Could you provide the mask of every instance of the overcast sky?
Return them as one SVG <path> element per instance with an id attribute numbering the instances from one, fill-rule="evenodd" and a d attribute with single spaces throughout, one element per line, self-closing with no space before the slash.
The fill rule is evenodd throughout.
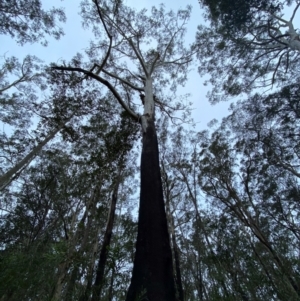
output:
<path id="1" fill-rule="evenodd" d="M 71 59 L 77 52 L 82 52 L 89 46 L 89 42 L 94 36 L 88 31 L 83 30 L 81 23 L 81 18 L 79 15 L 79 8 L 80 0 L 67 0 L 63 1 L 55 0 L 42 0 L 44 8 L 53 6 L 58 7 L 65 7 L 67 22 L 63 25 L 65 34 L 59 41 L 49 38 L 49 44 L 46 48 L 38 44 L 19 46 L 8 36 L 1 36 L 0 50 L 0 54 L 8 56 L 16 56 L 21 59 L 28 54 L 35 55 L 45 61 L 45 63 L 58 62 L 62 59 L 67 60 Z M 197 129 L 202 130 L 207 128 L 207 123 L 214 118 L 219 119 L 229 114 L 228 109 L 230 102 L 222 103 L 213 106 L 206 100 L 206 94 L 209 88 L 203 86 L 204 79 L 200 77 L 197 71 L 198 62 L 195 60 L 194 70 L 188 76 L 189 79 L 184 88 L 178 90 L 178 94 L 183 94 L 190 93 L 194 108 L 193 117 L 197 124 Z M 197 0 L 189 1 L 181 1 L 167 0 L 163 2 L 167 9 L 177 10 L 179 8 L 183 8 L 187 5 L 192 5 L 193 9 L 191 18 L 188 26 L 188 30 L 186 38 L 186 43 L 193 43 L 197 26 L 204 23 L 201 10 Z M 137 9 L 148 8 L 159 5 L 162 2 L 159 0 L 125 0 L 126 4 Z M 290 10 L 287 15 L 290 16 Z M 296 17 L 295 20 L 300 19 Z"/>

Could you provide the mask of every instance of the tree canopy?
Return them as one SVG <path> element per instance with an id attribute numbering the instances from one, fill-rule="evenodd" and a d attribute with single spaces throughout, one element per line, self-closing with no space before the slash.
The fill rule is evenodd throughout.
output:
<path id="1" fill-rule="evenodd" d="M 297 81 L 298 74 L 300 43 L 298 30 L 294 27 L 296 15 L 300 4 L 296 1 L 282 1 L 266 3 L 260 1 L 262 8 L 254 1 L 245 1 L 243 5 L 232 6 L 234 11 L 245 5 L 246 7 L 239 20 L 227 13 L 228 6 L 226 1 L 209 2 L 202 2 L 208 5 L 209 9 L 208 19 L 212 21 L 212 25 L 208 27 L 201 25 L 198 29 L 195 46 L 198 51 L 198 57 L 200 64 L 198 70 L 201 75 L 210 74 L 211 78 L 206 82 L 212 84 L 212 89 L 208 96 L 211 102 L 215 103 L 221 100 L 227 100 L 243 93 L 247 94 L 258 88 L 267 90 L 273 87 L 280 87 Z M 293 5 L 293 11 L 290 16 L 283 16 L 283 10 L 286 3 Z M 214 11 L 216 6 L 220 11 L 220 17 L 215 22 Z"/>
<path id="2" fill-rule="evenodd" d="M 17 42 L 22 45 L 25 43 L 32 43 L 40 41 L 46 46 L 47 42 L 44 35 L 50 35 L 57 39 L 59 39 L 63 33 L 62 28 L 56 23 L 60 22 L 64 22 L 66 19 L 63 9 L 59 8 L 53 8 L 47 11 L 43 9 L 41 0 L 3 0 L 0 4 L 0 35 L 8 35 L 16 39 Z"/>
<path id="3" fill-rule="evenodd" d="M 121 1 L 94 1 L 82 1 L 79 9 L 83 27 L 94 36 L 85 51 L 47 65 L 31 54 L 24 58 L 3 56 L 0 77 L 0 192 L 0 300 L 103 301 L 123 300 L 180 301 L 219 301 L 300 300 L 299 213 L 300 146 L 299 142 L 300 98 L 298 68 L 298 32 L 295 23 L 300 1 L 202 1 L 201 6 L 210 26 L 199 24 L 195 42 L 189 46 L 185 41 L 191 10 L 190 5 L 176 12 L 163 5 L 138 11 Z M 179 95 L 178 87 L 190 80 L 190 69 L 198 63 L 200 73 L 211 75 L 212 88 L 210 98 L 212 102 L 236 98 L 224 120 L 212 120 L 206 129 L 194 128 L 190 116 L 191 108 L 185 98 Z M 27 14 L 16 19 L 29 23 L 18 35 L 18 26 L 3 33 L 17 40 L 19 44 L 42 41 L 57 30 L 57 14 L 43 9 L 43 2 L 29 2 L 36 7 L 23 6 L 34 12 L 53 13 L 53 21 L 46 30 L 42 19 L 30 19 Z M 286 4 L 292 6 L 292 14 L 287 17 L 282 15 Z"/>

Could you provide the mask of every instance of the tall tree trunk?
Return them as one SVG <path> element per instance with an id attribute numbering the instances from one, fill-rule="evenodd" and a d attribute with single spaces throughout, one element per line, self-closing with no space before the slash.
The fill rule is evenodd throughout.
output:
<path id="1" fill-rule="evenodd" d="M 176 240 L 175 234 L 175 230 L 173 216 L 170 216 L 170 220 L 171 226 L 170 224 L 171 234 L 172 243 L 174 254 L 175 265 L 176 277 L 176 285 L 179 297 L 178 300 L 180 301 L 184 301 L 184 294 L 183 289 L 181 275 L 180 260 L 179 249 Z"/>
<path id="2" fill-rule="evenodd" d="M 51 301 L 57 301 L 61 300 L 62 289 L 67 271 L 67 270 L 69 266 L 69 262 L 67 259 L 65 262 L 61 263 L 58 270 L 59 270 L 58 276 L 55 288 L 54 287 L 54 292 L 53 292 Z"/>
<path id="3" fill-rule="evenodd" d="M 6 186 L 10 184 L 13 179 L 13 176 L 19 174 L 34 158 L 49 141 L 53 139 L 58 132 L 62 129 L 65 124 L 64 124 L 59 127 L 51 132 L 48 136 L 35 147 L 31 150 L 29 154 L 28 154 L 19 162 L 13 167 L 0 177 L 0 190 L 3 190 Z"/>
<path id="4" fill-rule="evenodd" d="M 175 278 L 176 286 L 178 297 L 178 301 L 184 301 L 184 295 L 181 276 L 180 262 L 179 249 L 176 241 L 175 230 L 175 225 L 173 216 L 171 210 L 170 205 L 171 199 L 171 195 L 172 185 L 170 188 L 170 182 L 168 178 L 168 176 L 165 169 L 164 163 L 162 161 L 163 180 L 165 189 L 166 209 L 167 219 L 169 227 L 168 228 L 171 236 L 172 246 L 172 255 L 174 259 L 175 273 L 176 277 Z"/>
<path id="5" fill-rule="evenodd" d="M 110 281 L 110 285 L 108 293 L 108 301 L 112 301 L 113 297 L 113 291 L 114 279 L 115 273 L 115 269 L 113 266 L 112 271 L 112 273 Z"/>
<path id="6" fill-rule="evenodd" d="M 73 252 L 72 256 L 76 253 L 81 255 L 86 251 L 88 242 L 90 238 L 92 231 L 92 225 L 95 221 L 96 206 L 102 187 L 102 176 L 98 174 L 97 179 L 99 184 L 95 187 L 90 199 L 88 203 L 84 214 L 80 222 L 75 235 L 73 238 Z M 67 284 L 64 300 L 68 301 L 73 300 L 73 292 L 75 288 L 76 284 L 76 280 L 80 277 L 79 272 L 80 266 L 75 264 L 72 271 Z M 75 251 L 75 244 L 80 241 L 80 247 L 78 252 Z M 96 231 L 95 236 L 95 240 L 98 241 L 98 231 Z M 97 247 L 94 243 L 94 248 Z M 85 296 L 85 294 L 82 295 Z"/>
<path id="7" fill-rule="evenodd" d="M 96 273 L 96 278 L 93 286 L 93 290 L 92 301 L 97 301 L 100 299 L 103 283 L 104 273 L 107 259 L 108 251 L 110 244 L 112 233 L 115 215 L 116 205 L 118 197 L 118 193 L 119 187 L 121 181 L 121 177 L 119 173 L 116 181 L 112 196 L 109 214 L 108 215 L 108 220 L 105 232 L 103 243 L 101 249 L 97 268 Z"/>
<path id="8" fill-rule="evenodd" d="M 141 160 L 141 184 L 138 231 L 134 264 L 131 282 L 129 289 L 127 293 L 126 301 L 146 300 L 153 301 L 171 301 L 175 300 L 175 287 L 172 263 L 172 255 L 169 238 L 166 214 L 164 204 L 161 176 L 159 162 L 158 142 L 154 122 L 154 118 L 149 115 L 145 123 L 147 127 L 143 127 L 143 146 Z"/>
<path id="9" fill-rule="evenodd" d="M 92 290 L 93 283 L 94 269 L 95 264 L 98 250 L 99 245 L 99 241 L 98 238 L 101 231 L 101 230 L 100 226 L 95 236 L 94 241 L 90 259 L 90 262 L 87 268 L 86 277 L 86 287 L 82 295 L 80 296 L 79 301 L 88 301 L 90 298 Z"/>

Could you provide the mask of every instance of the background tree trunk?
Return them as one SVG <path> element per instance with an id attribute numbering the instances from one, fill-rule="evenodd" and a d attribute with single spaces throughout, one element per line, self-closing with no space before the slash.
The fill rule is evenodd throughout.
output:
<path id="1" fill-rule="evenodd" d="M 42 141 L 33 149 L 32 149 L 28 155 L 27 155 L 19 162 L 13 167 L 0 177 L 0 190 L 2 190 L 13 180 L 13 176 L 21 172 L 21 170 L 25 168 L 33 159 L 42 149 L 49 141 L 53 139 L 58 132 L 62 129 L 65 124 L 61 125 L 61 126 L 54 130 Z"/>
<path id="2" fill-rule="evenodd" d="M 100 299 L 102 287 L 104 279 L 104 272 L 106 264 L 108 252 L 108 249 L 110 245 L 113 227 L 115 215 L 116 205 L 118 197 L 118 190 L 120 185 L 121 179 L 120 173 L 119 172 L 112 195 L 110 210 L 109 212 L 107 225 L 106 228 L 103 242 L 100 253 L 97 269 L 96 274 L 96 278 L 93 286 L 93 290 L 92 301 L 96 301 Z"/>

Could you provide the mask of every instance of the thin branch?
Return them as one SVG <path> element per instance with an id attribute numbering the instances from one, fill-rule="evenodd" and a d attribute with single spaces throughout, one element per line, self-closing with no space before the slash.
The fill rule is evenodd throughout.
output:
<path id="1" fill-rule="evenodd" d="M 273 14 L 272 13 L 272 17 L 278 20 L 278 21 L 282 21 L 280 22 L 287 24 L 284 26 L 288 26 L 289 22 Z"/>
<path id="2" fill-rule="evenodd" d="M 141 65 L 144 72 L 145 72 L 145 76 L 147 77 L 149 76 L 147 68 L 143 59 L 139 52 L 134 45 L 134 44 L 131 39 L 130 37 L 128 40 L 128 41 L 130 45 L 137 57 Z"/>
<path id="3" fill-rule="evenodd" d="M 162 56 L 162 61 L 164 61 L 166 57 L 167 53 L 167 51 L 169 47 L 174 39 L 176 35 L 180 30 L 179 28 L 178 31 L 175 32 L 172 36 L 167 46 L 166 47 Z"/>
<path id="4" fill-rule="evenodd" d="M 193 53 L 188 56 L 186 57 L 181 57 L 172 61 L 166 61 L 161 64 L 161 65 L 170 64 L 175 64 L 180 65 L 188 63 L 192 61 L 193 59 L 190 57 L 194 54 Z M 179 61 L 184 59 L 185 59 L 186 59 L 186 61 L 180 62 Z"/>
<path id="5" fill-rule="evenodd" d="M 287 73 L 289 66 L 289 52 L 291 51 L 287 51 L 287 55 L 286 64 L 286 68 L 285 73 Z"/>
<path id="6" fill-rule="evenodd" d="M 273 36 L 270 30 L 270 25 L 269 27 L 270 22 L 268 22 L 268 35 L 273 39 L 279 43 L 286 46 L 286 48 L 287 46 L 288 48 L 287 43 L 285 43 L 278 39 L 277 37 Z"/>
<path id="7" fill-rule="evenodd" d="M 265 52 L 262 54 L 254 58 L 254 60 L 257 60 L 262 57 L 266 55 L 276 51 L 277 50 L 272 49 L 272 50 Z M 271 60 L 272 60 L 277 57 L 282 50 L 283 49 L 279 50 L 277 54 L 270 59 Z"/>
<path id="8" fill-rule="evenodd" d="M 300 1 L 295 8 L 293 12 L 292 16 L 290 20 L 290 22 L 292 22 L 298 9 L 300 5 Z"/>
<path id="9" fill-rule="evenodd" d="M 121 34 L 129 43 L 131 47 L 139 61 L 144 71 L 146 76 L 148 76 L 148 71 L 146 67 L 145 63 L 141 55 L 137 49 L 136 48 L 134 44 L 131 39 L 131 36 L 129 39 L 120 27 L 114 21 L 110 19 L 110 20 L 113 24 L 115 27 Z"/>
<path id="10" fill-rule="evenodd" d="M 103 68 L 102 72 L 116 79 L 117 79 L 123 83 L 127 85 L 133 89 L 137 91 L 142 92 L 144 91 L 144 89 L 140 87 L 138 87 L 134 85 L 128 81 L 125 81 L 127 80 L 121 78 L 116 75 L 111 73 L 104 69 Z"/>
<path id="11" fill-rule="evenodd" d="M 7 86 L 3 87 L 5 88 L 0 89 L 0 93 L 1 93 L 20 83 L 31 79 L 27 79 L 26 76 L 27 75 L 22 75 L 21 77 Z"/>
<path id="12" fill-rule="evenodd" d="M 80 72 L 94 79 L 95 79 L 105 85 L 112 93 L 120 104 L 131 116 L 134 120 L 138 122 L 140 118 L 139 117 L 136 113 L 132 111 L 122 99 L 121 97 L 114 87 L 105 79 L 97 75 L 90 71 L 83 69 L 79 67 L 70 67 L 58 66 L 54 66 L 56 67 L 52 67 L 52 69 L 64 71 L 73 71 Z"/>
<path id="13" fill-rule="evenodd" d="M 93 0 L 96 5 L 98 14 L 106 32 L 108 37 L 109 37 L 110 42 L 109 43 L 109 47 L 107 52 L 100 66 L 97 66 L 100 68 L 96 71 L 99 73 L 102 70 L 106 63 L 110 55 L 111 50 L 112 46 L 112 36 L 109 32 L 107 28 L 102 15 L 101 10 L 98 3 L 98 0 Z M 94 70 L 95 66 L 95 64 L 91 70 L 91 73 Z"/>
<path id="14" fill-rule="evenodd" d="M 166 107 L 170 108 L 170 109 L 175 111 L 176 109 L 172 107 L 167 105 L 168 104 L 164 104 L 157 99 L 157 97 L 154 97 L 154 102 L 158 104 L 160 104 L 158 105 L 162 108 Z"/>
<path id="15" fill-rule="evenodd" d="M 285 53 L 282 53 L 277 64 L 274 72 L 272 78 L 272 85 L 273 85 L 275 81 L 275 77 L 281 62 L 282 58 L 285 54 L 287 52 L 283 52 Z"/>

